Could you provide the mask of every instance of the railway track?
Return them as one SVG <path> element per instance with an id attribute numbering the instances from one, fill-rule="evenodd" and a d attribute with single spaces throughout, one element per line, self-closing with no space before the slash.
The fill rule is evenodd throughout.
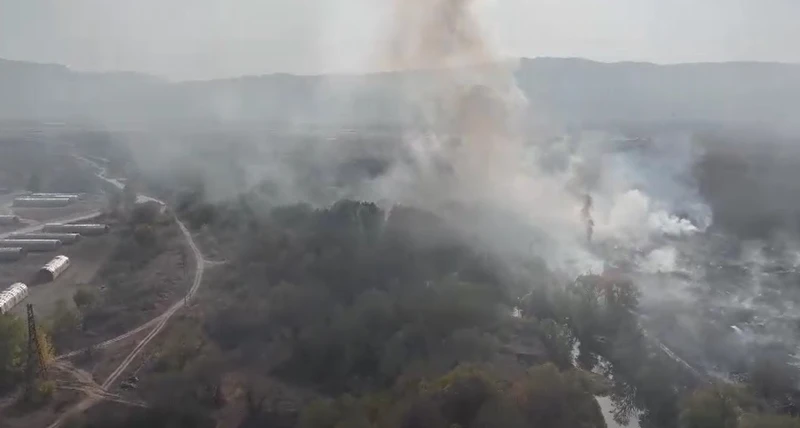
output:
<path id="1" fill-rule="evenodd" d="M 87 410 L 104 399 L 111 399 L 117 396 L 108 393 L 107 389 L 113 385 L 142 351 L 164 328 L 173 316 L 192 299 L 201 285 L 205 268 L 205 260 L 187 227 L 176 216 L 174 217 L 192 252 L 195 259 L 195 270 L 193 282 L 186 295 L 163 313 L 144 324 L 121 335 L 92 346 L 95 349 L 108 347 L 152 327 L 150 331 L 135 347 L 107 378 L 100 386 L 100 390 L 96 391 L 92 388 L 87 388 L 88 397 L 69 409 L 46 428 L 57 428 L 69 417 Z M 97 174 L 97 177 L 121 189 L 124 185 L 116 180 L 105 178 L 104 169 L 89 159 L 80 158 L 95 165 L 101 172 Z M 81 349 L 57 357 L 57 360 L 62 360 L 86 351 L 86 349 Z M 144 197 L 148 200 L 153 200 L 165 206 L 164 202 L 150 197 Z"/>
<path id="2" fill-rule="evenodd" d="M 53 367 L 71 376 L 75 381 L 60 381 L 56 383 L 56 388 L 64 390 L 73 390 L 83 392 L 89 396 L 136 407 L 147 407 L 146 403 L 127 399 L 116 394 L 111 393 L 102 388 L 102 386 L 95 383 L 91 374 L 79 369 L 64 361 L 54 363 Z"/>

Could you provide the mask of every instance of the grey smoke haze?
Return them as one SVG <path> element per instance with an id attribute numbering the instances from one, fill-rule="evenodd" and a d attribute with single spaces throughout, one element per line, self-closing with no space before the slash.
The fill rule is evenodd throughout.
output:
<path id="1" fill-rule="evenodd" d="M 800 106 L 800 66 L 746 63 L 661 66 L 549 59 L 500 61 L 510 55 L 582 56 L 610 60 L 695 61 L 736 60 L 800 61 L 794 41 L 800 39 L 800 3 L 794 0 L 618 1 L 494 0 L 304 0 L 300 1 L 144 0 L 137 2 L 0 0 L 0 57 L 65 63 L 77 69 L 145 71 L 178 79 L 289 71 L 304 72 L 433 69 L 437 72 L 305 77 L 281 75 L 199 82 L 171 83 L 138 75 L 78 73 L 64 68 L 0 62 L 0 118 L 76 118 L 97 123 L 171 123 L 177 135 L 144 132 L 129 144 L 149 174 L 172 172 L 183 162 L 204 174 L 207 195 L 213 202 L 266 183 L 271 203 L 310 202 L 322 206 L 343 197 L 406 203 L 433 210 L 476 234 L 483 244 L 521 259 L 541 255 L 552 268 L 572 275 L 599 270 L 616 256 L 637 266 L 637 282 L 644 290 L 644 309 L 655 313 L 651 328 L 662 327 L 687 349 L 703 349 L 703 338 L 685 334 L 708 320 L 696 296 L 705 294 L 713 309 L 755 310 L 760 317 L 800 318 L 793 304 L 781 309 L 759 296 L 766 287 L 761 274 L 770 261 L 768 237 L 758 236 L 751 251 L 733 252 L 728 261 L 736 269 L 753 265 L 735 281 L 717 277 L 731 238 L 717 239 L 708 232 L 719 216 L 735 232 L 757 215 L 778 208 L 789 224 L 800 211 L 800 195 L 790 184 L 771 192 L 774 183 L 796 183 L 797 152 L 773 151 L 787 162 L 786 170 L 774 171 L 774 163 L 760 163 L 755 170 L 773 169 L 769 182 L 732 184 L 729 165 L 707 169 L 706 187 L 693 180 L 693 170 L 705 157 L 705 149 L 686 131 L 662 133 L 641 148 L 609 130 L 622 123 L 642 128 L 681 124 L 797 129 Z M 287 126 L 310 135 L 313 125 L 356 128 L 360 144 L 340 145 L 248 130 L 242 123 Z M 378 172 L 339 186 L 340 171 L 371 157 L 379 158 Z M 587 245 L 580 214 L 583 193 L 593 194 L 596 248 Z M 529 128 L 532 120 L 543 122 L 557 135 L 564 125 L 605 128 L 601 133 L 572 132 L 552 141 Z M 379 143 L 363 129 L 376 125 L 393 125 L 398 136 Z M 657 316 L 660 309 L 671 314 L 684 307 L 684 330 Z M 200 137 L 210 129 L 194 129 L 197 123 L 213 128 L 222 123 L 229 132 Z M 766 336 L 788 337 L 784 323 L 777 323 Z M 749 335 L 761 320 L 736 326 Z M 719 284 L 733 284 L 725 296 L 712 292 Z M 754 140 L 742 144 L 751 152 L 764 151 Z M 726 315 L 718 327 L 734 336 Z M 241 137 L 240 153 L 227 140 Z M 785 263 L 794 270 L 800 258 Z M 197 146 L 217 152 L 196 153 Z M 794 255 L 794 244 L 782 256 Z"/>
<path id="2" fill-rule="evenodd" d="M 93 0 L 0 0 L 0 58 L 66 64 L 78 70 L 121 70 L 145 72 L 176 79 L 210 78 L 276 72 L 320 73 L 335 71 L 367 71 L 376 69 L 374 42 L 392 21 L 392 2 L 385 0 L 143 0 L 132 2 Z M 487 0 L 476 3 L 476 15 L 487 28 L 486 37 L 497 45 L 497 53 L 507 56 L 575 56 L 607 61 L 697 62 L 746 60 L 800 62 L 800 53 L 793 44 L 800 36 L 795 17 L 800 16 L 800 3 L 793 0 L 675 0 L 671 1 L 649 0 Z"/>

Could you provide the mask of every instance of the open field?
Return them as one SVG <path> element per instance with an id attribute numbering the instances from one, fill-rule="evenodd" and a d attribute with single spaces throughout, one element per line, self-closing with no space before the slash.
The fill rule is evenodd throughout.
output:
<path id="1" fill-rule="evenodd" d="M 82 310 L 82 329 L 71 338 L 69 349 L 59 349 L 60 352 L 81 348 L 115 336 L 140 325 L 161 313 L 174 303 L 191 284 L 192 265 L 177 227 L 173 222 L 153 226 L 154 234 L 158 235 L 158 241 L 141 245 L 133 236 L 133 232 L 127 224 L 114 227 L 108 237 L 109 243 L 104 247 L 105 257 L 95 257 L 92 266 L 94 273 L 91 278 L 81 277 L 82 287 L 96 296 L 98 302 Z"/>

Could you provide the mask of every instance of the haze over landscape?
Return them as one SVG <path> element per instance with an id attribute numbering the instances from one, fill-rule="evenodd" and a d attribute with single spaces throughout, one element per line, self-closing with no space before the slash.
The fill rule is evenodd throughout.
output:
<path id="1" fill-rule="evenodd" d="M 740 428 L 800 426 L 800 186 L 800 55 L 791 42 L 800 37 L 800 3 L 791 0 L 623 1 L 333 0 L 284 2 L 211 0 L 119 3 L 88 0 L 69 2 L 0 0 L 0 112 L 0 208 L 2 233 L 28 237 L 51 221 L 68 230 L 95 230 L 67 224 L 92 218 L 108 233 L 63 250 L 73 262 L 68 275 L 42 282 L 38 254 L 0 265 L 3 286 L 26 281 L 43 332 L 37 357 L 50 373 L 27 366 L 22 304 L 0 316 L 0 394 L 0 427 L 47 426 L 356 428 L 623 427 Z"/>
<path id="2" fill-rule="evenodd" d="M 77 0 L 65 3 L 46 0 L 0 1 L 0 58 L 62 64 L 84 71 L 136 71 L 179 80 L 221 78 L 282 72 L 310 74 L 377 71 L 376 56 L 380 56 L 381 47 L 375 44 L 386 39 L 385 29 L 393 20 L 392 2 L 364 0 L 237 1 L 207 0 L 145 0 L 120 4 L 96 0 Z M 800 7 L 795 1 L 708 0 L 704 2 L 643 0 L 621 0 L 610 3 L 591 0 L 554 1 L 496 0 L 475 2 L 471 5 L 485 30 L 485 37 L 500 55 L 510 57 L 580 57 L 603 61 L 644 61 L 660 63 L 751 61 L 800 62 L 800 55 L 792 42 L 800 37 L 795 21 Z"/>

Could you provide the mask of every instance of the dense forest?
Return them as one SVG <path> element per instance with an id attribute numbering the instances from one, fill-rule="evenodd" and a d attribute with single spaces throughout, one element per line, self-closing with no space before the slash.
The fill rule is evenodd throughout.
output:
<path id="1" fill-rule="evenodd" d="M 144 385 L 150 408 L 86 416 L 70 421 L 71 427 L 189 427 L 212 426 L 231 400 L 223 385 L 229 373 L 239 373 L 245 407 L 241 427 L 606 427 L 596 397 L 608 397 L 614 405 L 614 420 L 623 425 L 636 418 L 642 427 L 798 427 L 794 377 L 782 361 L 764 360 L 738 384 L 705 378 L 672 359 L 650 340 L 637 322 L 637 286 L 618 271 L 566 281 L 534 259 L 513 271 L 433 213 L 398 205 L 387 211 L 371 203 L 344 200 L 322 210 L 303 204 L 264 208 L 256 190 L 236 199 L 212 204 L 204 201 L 199 191 L 173 193 L 177 214 L 225 260 L 191 311 L 172 328 L 162 349 L 150 364 Z M 24 322 L 9 315 L 0 317 L 2 387 L 8 389 L 21 380 L 24 366 Z M 125 226 L 132 238 L 120 252 L 151 254 L 159 248 L 159 235 L 143 233 L 158 221 L 143 207 L 130 215 Z M 82 290 L 74 298 L 88 320 L 97 309 L 92 297 Z M 56 339 L 63 338 L 67 314 L 44 325 Z"/>
<path id="2" fill-rule="evenodd" d="M 179 235 L 171 214 L 185 222 L 213 264 L 199 295 L 164 332 L 153 353 L 141 364 L 141 381 L 135 393 L 150 406 L 146 409 L 100 407 L 69 422 L 68 427 L 206 427 L 218 426 L 296 428 L 604 427 L 611 421 L 604 416 L 597 398 L 611 403 L 615 424 L 657 428 L 717 428 L 800 427 L 796 370 L 783 355 L 762 353 L 734 379 L 710 376 L 693 369 L 669 353 L 640 325 L 639 288 L 624 272 L 609 267 L 602 275 L 563 276 L 535 257 L 509 262 L 439 215 L 414 207 L 342 199 L 327 207 L 304 204 L 275 204 L 271 185 L 259 185 L 240 195 L 210 201 L 199 174 L 146 178 L 121 161 L 121 173 L 140 178 L 136 185 L 166 201 L 173 211 L 161 214 L 151 205 L 141 205 L 127 212 L 117 212 L 121 205 L 134 205 L 132 188 L 110 199 L 109 215 L 116 218 L 114 229 L 123 238 L 99 275 L 111 285 L 102 295 L 81 287 L 73 297 L 77 313 L 62 305 L 42 323 L 43 338 L 60 352 L 76 343 L 76 337 L 96 328 L 118 333 L 145 315 L 124 310 L 156 286 L 135 286 L 129 276 L 170 247 Z M 24 319 L 0 315 L 0 388 L 4 393 L 19 385 L 24 375 L 26 337 Z M 734 219 L 723 218 L 725 226 L 741 229 Z M 41 393 L 52 393 L 52 384 L 42 384 Z"/>
<path id="3" fill-rule="evenodd" d="M 200 189 L 166 195 L 175 202 L 176 212 L 227 263 L 221 267 L 188 316 L 183 317 L 170 332 L 142 387 L 153 407 L 146 410 L 105 413 L 73 420 L 71 426 L 178 427 L 213 426 L 235 398 L 225 392 L 231 373 L 236 373 L 244 407 L 240 427 L 606 427 L 596 397 L 608 397 L 614 405 L 614 420 L 622 425 L 637 419 L 641 427 L 798 427 L 793 378 L 784 363 L 767 359 L 738 383 L 729 383 L 697 374 L 663 352 L 638 325 L 636 311 L 639 294 L 636 285 L 619 272 L 569 279 L 560 278 L 535 259 L 513 270 L 432 213 L 410 207 L 396 206 L 387 211 L 371 203 L 344 200 L 322 210 L 303 204 L 267 207 L 257 190 L 225 202 L 206 203 Z"/>

